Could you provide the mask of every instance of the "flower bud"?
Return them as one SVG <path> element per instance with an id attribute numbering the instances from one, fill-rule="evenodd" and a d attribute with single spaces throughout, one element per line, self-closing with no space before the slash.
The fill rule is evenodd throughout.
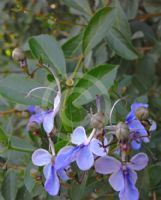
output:
<path id="1" fill-rule="evenodd" d="M 148 120 L 149 116 L 149 112 L 147 108 L 143 107 L 141 107 L 137 109 L 135 114 L 138 120 L 142 121 L 147 120 Z"/>
<path id="2" fill-rule="evenodd" d="M 125 122 L 120 122 L 116 125 L 116 129 L 115 134 L 117 138 L 119 141 L 123 141 L 128 140 L 129 134 L 129 129 L 127 125 L 128 124 L 123 123 Z"/>
<path id="3" fill-rule="evenodd" d="M 91 123 L 90 123 L 92 128 L 96 128 L 100 129 L 104 127 L 105 120 L 105 116 L 103 112 L 97 112 L 99 113 L 94 113 L 96 114 L 92 115 L 91 119 Z"/>
<path id="4" fill-rule="evenodd" d="M 12 53 L 12 58 L 17 61 L 22 61 L 26 59 L 24 51 L 20 48 L 15 48 Z"/>

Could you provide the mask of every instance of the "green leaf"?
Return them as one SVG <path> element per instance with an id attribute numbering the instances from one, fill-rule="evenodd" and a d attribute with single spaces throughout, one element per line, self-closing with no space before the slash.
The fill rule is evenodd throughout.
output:
<path id="1" fill-rule="evenodd" d="M 10 142 L 10 147 L 8 148 L 15 150 L 23 152 L 31 152 L 35 150 L 35 146 L 34 148 L 30 143 L 26 142 L 26 140 L 20 138 L 15 136 L 12 136 Z"/>
<path id="2" fill-rule="evenodd" d="M 17 179 L 15 171 L 11 170 L 9 170 L 4 178 L 2 185 L 2 194 L 5 199 L 6 200 L 15 200 L 17 189 Z"/>
<path id="3" fill-rule="evenodd" d="M 65 57 L 69 58 L 79 53 L 81 48 L 82 40 L 82 35 L 84 34 L 81 34 L 83 33 L 79 34 L 73 37 L 63 44 L 62 47 L 63 51 L 65 55 Z"/>
<path id="4" fill-rule="evenodd" d="M 32 200 L 32 197 L 25 187 L 26 186 L 22 186 L 18 191 L 16 196 L 16 200 Z"/>
<path id="5" fill-rule="evenodd" d="M 108 92 L 109 88 L 113 85 L 116 75 L 117 71 L 117 67 L 113 65 L 109 64 L 104 64 L 95 67 L 88 72 L 84 74 L 82 78 L 77 83 L 73 92 L 76 93 L 77 90 L 79 92 L 76 97 L 73 103 L 74 103 L 75 106 L 80 106 L 88 103 L 97 97 L 95 96 L 98 95 L 103 95 L 108 96 Z"/>
<path id="6" fill-rule="evenodd" d="M 160 175 L 161 170 L 161 166 L 159 165 L 153 165 L 149 167 L 149 171 L 150 183 L 152 187 L 154 187 L 159 184 L 161 183 L 161 176 L 158 176 L 159 173 Z"/>
<path id="7" fill-rule="evenodd" d="M 107 43 L 111 49 L 113 49 L 116 53 L 118 55 L 128 60 L 133 60 L 138 58 L 138 54 L 135 49 L 131 43 L 132 42 L 127 39 L 129 38 L 126 38 L 119 30 L 112 28 L 114 29 L 112 29 L 108 32 L 106 36 L 108 37 L 106 37 L 107 39 Z"/>
<path id="8" fill-rule="evenodd" d="M 8 137 L 7 136 L 1 127 L 0 128 L 0 153 L 4 152 L 8 147 Z"/>
<path id="9" fill-rule="evenodd" d="M 89 4 L 87 0 L 80 0 L 82 1 L 78 0 L 71 0 L 73 1 L 69 0 L 63 0 L 63 1 L 67 6 L 72 7 L 80 11 L 86 13 L 84 14 L 91 15 L 92 14 Z"/>
<path id="10" fill-rule="evenodd" d="M 31 176 L 30 173 L 32 169 L 36 169 L 38 168 L 31 163 L 29 163 L 26 168 L 24 179 L 24 183 L 26 187 L 26 189 L 30 192 L 28 193 L 32 193 L 32 192 L 36 185 L 36 183 Z"/>
<path id="11" fill-rule="evenodd" d="M 46 103 L 45 104 L 49 102 L 52 104 L 52 101 L 49 101 L 49 97 L 44 96 L 44 90 L 40 90 L 33 92 L 30 96 L 26 98 L 26 96 L 31 89 L 42 86 L 42 83 L 40 83 L 34 80 L 23 75 L 11 75 L 6 78 L 1 80 L 0 83 L 0 94 L 8 99 L 17 103 L 29 105 L 42 105 L 42 103 Z"/>
<path id="12" fill-rule="evenodd" d="M 83 45 L 82 43 L 84 53 L 87 54 L 91 50 L 105 37 L 106 33 L 110 30 L 114 23 L 115 19 L 115 13 L 113 9 L 109 7 L 106 7 L 100 10 L 93 16 L 85 30 L 83 38 Z"/>
<path id="13" fill-rule="evenodd" d="M 33 55 L 38 59 L 42 61 L 43 63 L 47 64 L 51 64 L 61 75 L 65 75 L 66 73 L 66 65 L 64 57 L 63 52 L 58 43 L 54 38 L 48 35 L 42 34 L 44 35 L 35 36 L 30 39 L 29 40 L 29 45 Z"/>

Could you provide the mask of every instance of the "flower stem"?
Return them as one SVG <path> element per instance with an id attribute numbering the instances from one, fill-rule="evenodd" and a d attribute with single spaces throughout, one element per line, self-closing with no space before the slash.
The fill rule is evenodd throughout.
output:
<path id="1" fill-rule="evenodd" d="M 48 138 L 49 142 L 49 146 L 51 150 L 53 156 L 55 156 L 55 151 L 54 144 L 50 137 Z"/>

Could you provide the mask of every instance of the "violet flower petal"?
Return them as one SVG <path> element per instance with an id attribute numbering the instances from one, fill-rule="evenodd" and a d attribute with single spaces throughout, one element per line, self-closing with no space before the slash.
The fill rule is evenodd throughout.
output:
<path id="1" fill-rule="evenodd" d="M 47 150 L 43 149 L 39 148 L 41 149 L 38 149 L 35 151 L 34 152 L 32 155 L 32 161 L 34 165 L 39 166 L 43 166 L 49 164 L 51 161 L 52 156 Z"/>
<path id="2" fill-rule="evenodd" d="M 148 160 L 149 160 L 147 155 L 144 153 L 139 153 L 137 154 L 131 158 L 130 163 L 128 165 L 131 169 L 136 170 L 138 171 L 143 169 L 147 166 L 148 162 Z"/>
<path id="3" fill-rule="evenodd" d="M 60 183 L 55 169 L 53 165 L 49 165 L 47 166 L 46 166 L 44 171 L 45 171 L 44 175 L 46 176 L 46 180 L 44 185 L 45 187 L 45 189 L 50 195 L 55 196 L 58 194 L 60 186 Z"/>
<path id="4" fill-rule="evenodd" d="M 77 127 L 76 130 L 75 128 L 72 134 L 71 135 L 71 142 L 74 144 L 79 145 L 85 142 L 87 139 L 86 133 L 84 127 L 80 126 L 81 127 Z"/>
<path id="5" fill-rule="evenodd" d="M 124 181 L 123 172 L 121 169 L 115 172 L 110 176 L 109 181 L 110 185 L 112 186 L 115 191 L 119 191 L 123 190 L 124 186 Z"/>
<path id="6" fill-rule="evenodd" d="M 67 146 L 63 148 L 59 151 L 55 160 L 55 168 L 58 170 L 62 168 L 64 168 L 68 166 L 71 162 L 75 161 L 76 153 L 77 153 L 79 149 L 80 148 L 71 146 Z"/>
<path id="7" fill-rule="evenodd" d="M 61 180 L 62 179 L 64 181 L 66 181 L 70 179 L 67 175 L 64 169 L 61 169 L 57 171 L 57 173 Z"/>
<path id="8" fill-rule="evenodd" d="M 117 171 L 121 168 L 121 165 L 120 161 L 119 161 L 112 157 L 108 156 L 103 156 L 105 157 L 102 157 L 96 160 L 95 165 L 96 172 L 102 174 L 109 174 L 113 173 Z"/>
<path id="9" fill-rule="evenodd" d="M 106 150 L 102 147 L 101 146 L 102 143 L 98 140 L 99 139 L 94 138 L 90 141 L 90 149 L 92 152 L 93 153 L 97 156 L 105 156 L 107 154 L 108 148 L 106 148 Z M 104 140 L 104 145 L 107 145 L 107 139 Z"/>
<path id="10" fill-rule="evenodd" d="M 50 111 L 46 112 L 46 113 L 43 120 L 43 127 L 45 131 L 47 134 L 51 133 L 52 129 L 53 131 L 54 125 L 54 121 L 55 113 L 53 109 L 52 111 Z"/>
<path id="11" fill-rule="evenodd" d="M 81 148 L 77 154 L 76 158 L 76 162 L 78 166 L 81 170 L 87 170 L 91 168 L 93 166 L 94 162 L 94 157 L 91 151 L 90 150 L 89 146 L 85 146 Z"/>
<path id="12" fill-rule="evenodd" d="M 141 145 L 141 141 L 139 142 L 135 141 L 137 140 L 132 140 L 131 145 L 134 150 L 136 150 L 140 149 Z"/>

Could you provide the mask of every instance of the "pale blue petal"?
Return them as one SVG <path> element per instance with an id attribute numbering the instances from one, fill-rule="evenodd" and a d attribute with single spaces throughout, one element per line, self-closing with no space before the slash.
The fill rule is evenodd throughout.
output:
<path id="1" fill-rule="evenodd" d="M 54 112 L 57 113 L 58 112 L 60 107 L 60 103 L 61 97 L 59 92 L 58 92 L 54 100 Z"/>
<path id="2" fill-rule="evenodd" d="M 68 164 L 69 166 L 71 162 L 75 161 L 76 155 L 76 154 L 79 150 L 79 147 L 67 146 L 63 148 L 59 151 L 55 160 L 55 168 L 58 170 L 62 168 L 64 168 L 68 166 Z"/>
<path id="3" fill-rule="evenodd" d="M 101 147 L 102 143 L 98 140 L 99 139 L 93 138 L 90 143 L 90 149 L 92 152 L 93 153 L 97 156 L 105 156 L 107 154 L 108 150 L 108 148 L 104 149 L 105 148 Z M 104 145 L 107 145 L 107 140 L 105 139 Z"/>
<path id="4" fill-rule="evenodd" d="M 29 120 L 29 124 L 34 123 L 32 122 L 39 124 L 41 124 L 42 123 L 46 112 L 40 112 L 42 113 L 35 114 L 31 116 Z"/>
<path id="5" fill-rule="evenodd" d="M 46 180 L 44 186 L 45 186 L 45 190 L 52 196 L 56 196 L 57 195 L 59 191 L 60 185 L 58 177 L 56 173 L 56 171 L 53 165 L 49 165 L 45 170 L 45 173 L 44 173 L 46 177 Z"/>
<path id="6" fill-rule="evenodd" d="M 157 127 L 157 125 L 155 121 L 151 120 L 150 120 L 152 124 L 150 128 L 150 131 L 155 131 Z"/>
<path id="7" fill-rule="evenodd" d="M 69 178 L 66 173 L 64 169 L 61 169 L 57 171 L 57 173 L 61 180 L 62 179 L 64 181 L 70 180 L 69 179 Z"/>
<path id="8" fill-rule="evenodd" d="M 108 156 L 103 156 L 105 157 L 102 157 L 96 160 L 95 165 L 96 172 L 102 174 L 109 174 L 113 173 L 117 171 L 121 168 L 121 165 L 120 161 L 119 161 L 112 157 Z"/>
<path id="9" fill-rule="evenodd" d="M 124 179 L 122 170 L 121 169 L 115 172 L 110 176 L 109 181 L 110 185 L 112 186 L 115 191 L 120 191 L 124 189 Z"/>
<path id="10" fill-rule="evenodd" d="M 135 184 L 137 177 L 136 173 L 131 170 L 128 170 L 126 175 L 124 177 L 124 184 L 125 186 L 123 190 L 121 190 L 119 194 L 120 200 L 139 200 L 139 193 L 136 187 L 135 188 Z"/>
<path id="11" fill-rule="evenodd" d="M 46 113 L 43 120 L 43 127 L 45 131 L 47 134 L 51 133 L 52 129 L 53 131 L 54 126 L 54 122 L 55 112 L 53 111 L 48 111 L 50 112 L 46 112 Z"/>
<path id="12" fill-rule="evenodd" d="M 91 168 L 93 166 L 94 162 L 94 157 L 91 151 L 90 150 L 89 146 L 85 146 L 81 148 L 77 154 L 76 158 L 76 162 L 78 166 L 81 170 L 87 170 Z"/>
<path id="13" fill-rule="evenodd" d="M 130 163 L 129 165 L 131 169 L 136 170 L 138 171 L 143 169 L 147 166 L 148 162 L 148 160 L 149 160 L 147 155 L 144 153 L 139 153 L 137 154 L 131 158 Z"/>
<path id="14" fill-rule="evenodd" d="M 85 142 L 87 139 L 86 133 L 84 127 L 80 126 L 81 127 L 77 127 L 73 132 L 71 135 L 71 142 L 74 144 L 79 145 Z"/>
<path id="15" fill-rule="evenodd" d="M 43 166 L 49 164 L 51 161 L 52 156 L 47 150 L 43 149 L 37 149 L 32 155 L 32 161 L 34 165 L 39 166 Z"/>
<path id="16" fill-rule="evenodd" d="M 148 134 L 144 127 L 139 120 L 135 120 L 131 121 L 131 122 L 127 124 L 130 130 L 131 131 L 135 132 L 140 135 L 138 136 L 145 142 L 149 142 Z"/>
<path id="17" fill-rule="evenodd" d="M 131 144 L 133 149 L 136 150 L 140 149 L 141 145 L 141 141 L 139 142 L 135 141 L 134 139 Z"/>
<path id="18" fill-rule="evenodd" d="M 147 108 L 148 108 L 148 104 L 140 103 L 133 103 L 131 106 L 131 110 L 134 112 L 136 112 L 138 108 L 142 107 Z"/>

